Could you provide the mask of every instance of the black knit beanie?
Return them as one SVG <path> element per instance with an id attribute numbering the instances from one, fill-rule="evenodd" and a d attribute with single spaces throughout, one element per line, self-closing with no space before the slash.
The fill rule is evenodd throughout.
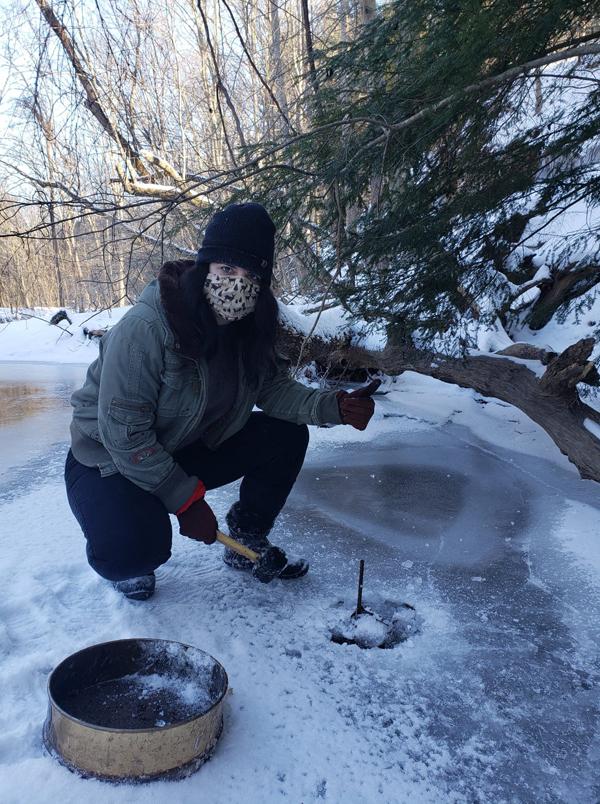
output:
<path id="1" fill-rule="evenodd" d="M 267 283 L 271 281 L 274 253 L 274 240 L 276 228 L 265 208 L 258 203 L 250 202 L 241 204 L 232 204 L 215 214 L 210 220 L 206 229 L 202 245 L 197 254 L 196 262 L 222 262 L 237 266 L 256 273 Z"/>

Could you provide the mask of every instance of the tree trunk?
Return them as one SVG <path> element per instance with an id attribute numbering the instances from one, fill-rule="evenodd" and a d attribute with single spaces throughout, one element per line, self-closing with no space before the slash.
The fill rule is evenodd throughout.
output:
<path id="1" fill-rule="evenodd" d="M 382 371 L 393 376 L 410 370 L 462 387 L 474 389 L 482 395 L 499 399 L 517 407 L 544 429 L 560 450 L 577 468 L 582 478 L 600 482 L 600 439 L 583 425 L 586 419 L 600 427 L 600 413 L 583 402 L 579 397 L 576 386 L 578 382 L 597 383 L 594 365 L 589 359 L 594 343 L 594 338 L 583 339 L 549 361 L 544 375 L 540 378 L 525 365 L 499 356 L 475 356 L 459 359 L 424 352 L 389 343 L 383 351 L 376 352 L 352 346 L 342 338 L 333 342 L 314 337 L 303 348 L 303 362 L 314 361 L 329 369 L 329 376 L 358 369 L 368 372 Z M 305 339 L 297 333 L 285 329 L 280 336 L 281 346 L 292 359 L 296 360 Z"/>
<path id="2" fill-rule="evenodd" d="M 289 110 L 286 91 L 282 58 L 281 43 L 281 34 L 279 16 L 279 5 L 273 0 L 269 0 L 269 13 L 271 33 L 270 64 L 271 80 L 274 87 L 274 97 L 276 98 L 282 120 L 279 121 L 278 129 L 283 130 L 285 134 L 289 134 Z"/>
<path id="3" fill-rule="evenodd" d="M 558 308 L 577 297 L 581 296 L 597 284 L 600 273 L 598 265 L 592 265 L 582 269 L 561 271 L 551 279 L 541 281 L 539 285 L 541 292 L 527 316 L 526 322 L 532 330 L 538 330 L 544 327 L 550 320 Z"/>
<path id="4" fill-rule="evenodd" d="M 301 0 L 301 4 L 307 62 L 309 67 L 310 78 L 313 88 L 315 94 L 318 95 L 319 91 L 319 87 L 317 75 L 312 32 L 309 9 L 308 0 Z"/>
<path id="5" fill-rule="evenodd" d="M 51 198 L 49 206 L 50 226 L 52 245 L 54 265 L 56 281 L 56 294 L 58 301 L 58 307 L 65 307 L 65 300 L 64 287 L 60 261 L 60 257 L 58 247 L 58 236 L 55 215 L 55 202 L 53 197 L 54 193 L 51 189 Z"/>
<path id="6" fill-rule="evenodd" d="M 359 0 L 359 13 L 358 22 L 359 28 L 375 19 L 377 7 L 376 0 Z"/>

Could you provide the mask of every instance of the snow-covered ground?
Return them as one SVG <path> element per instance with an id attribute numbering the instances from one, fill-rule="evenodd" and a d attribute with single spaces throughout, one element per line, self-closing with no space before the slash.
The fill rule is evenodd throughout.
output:
<path id="1" fill-rule="evenodd" d="M 115 325 L 131 307 L 125 306 L 95 313 L 67 311 L 71 322 L 63 321 L 56 326 L 48 324 L 51 318 L 60 308 L 36 308 L 32 310 L 19 310 L 16 319 L 0 324 L 0 361 L 50 362 L 65 364 L 89 364 L 97 354 L 97 341 L 87 337 L 83 329 L 102 330 Z M 288 327 L 297 329 L 300 333 L 308 333 L 318 318 L 313 334 L 326 338 L 340 336 L 351 328 L 341 307 L 322 311 L 320 315 L 316 313 L 304 314 L 304 308 L 315 308 L 314 302 L 298 303 L 289 306 L 279 302 L 280 315 Z M 381 328 L 367 332 L 355 325 L 352 329 L 355 335 L 366 348 L 382 348 L 384 337 Z M 11 318 L 15 313 L 0 307 L 0 321 Z"/>
<path id="2" fill-rule="evenodd" d="M 382 387 L 374 418 L 364 434 L 347 427 L 312 428 L 308 458 L 271 537 L 308 557 L 312 570 L 302 581 L 262 585 L 222 565 L 219 547 L 204 547 L 174 533 L 173 557 L 157 574 L 157 594 L 144 604 L 125 601 L 87 567 L 82 536 L 66 502 L 60 473 L 67 447 L 68 397 L 84 376 L 85 366 L 0 363 L 0 514 L 3 554 L 0 564 L 0 656 L 3 697 L 0 718 L 0 799 L 11 804 L 25 802 L 253 802 L 566 802 L 595 804 L 600 798 L 600 660 L 600 551 L 598 486 L 582 480 L 541 429 L 512 407 L 410 372 Z M 140 787 L 114 786 L 78 778 L 44 754 L 41 743 L 48 673 L 62 658 L 88 644 L 134 636 L 174 639 L 206 649 L 225 665 L 233 692 L 227 699 L 224 733 L 212 760 L 188 780 Z M 351 605 L 359 558 L 366 559 L 366 604 L 388 599 L 413 603 L 421 620 L 421 634 L 391 650 L 367 650 L 331 643 L 327 627 L 341 599 Z M 220 523 L 236 497 L 237 483 L 208 493 Z"/>
<path id="3" fill-rule="evenodd" d="M 98 354 L 97 341 L 91 340 L 84 334 L 84 327 L 90 330 L 100 330 L 114 326 L 130 308 L 125 306 L 97 313 L 77 313 L 69 310 L 68 314 L 72 322 L 62 321 L 56 326 L 49 325 L 49 319 L 61 308 L 37 308 L 33 311 L 19 310 L 19 319 L 0 324 L 0 361 L 21 361 L 48 362 L 62 364 L 90 364 Z M 0 309 L 0 318 L 10 316 L 10 311 Z M 34 313 L 36 317 L 27 317 L 28 312 Z"/>

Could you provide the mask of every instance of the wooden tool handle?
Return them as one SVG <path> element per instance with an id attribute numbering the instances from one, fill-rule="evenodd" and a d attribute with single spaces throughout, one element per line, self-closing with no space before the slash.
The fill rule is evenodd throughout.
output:
<path id="1" fill-rule="evenodd" d="M 249 559 L 255 564 L 259 557 L 259 555 L 249 548 L 220 531 L 217 529 L 217 540 L 237 553 Z"/>

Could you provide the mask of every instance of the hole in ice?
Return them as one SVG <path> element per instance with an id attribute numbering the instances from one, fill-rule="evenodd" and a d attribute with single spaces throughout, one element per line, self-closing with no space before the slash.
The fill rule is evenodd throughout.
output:
<path id="1" fill-rule="evenodd" d="M 340 601 L 336 606 L 337 612 L 331 616 L 329 623 L 330 640 L 337 644 L 354 644 L 363 649 L 378 648 L 386 649 L 394 647 L 420 632 L 421 621 L 414 607 L 410 603 L 386 600 L 377 605 L 377 610 L 367 604 L 358 616 L 355 609 L 348 609 L 346 601 Z"/>

